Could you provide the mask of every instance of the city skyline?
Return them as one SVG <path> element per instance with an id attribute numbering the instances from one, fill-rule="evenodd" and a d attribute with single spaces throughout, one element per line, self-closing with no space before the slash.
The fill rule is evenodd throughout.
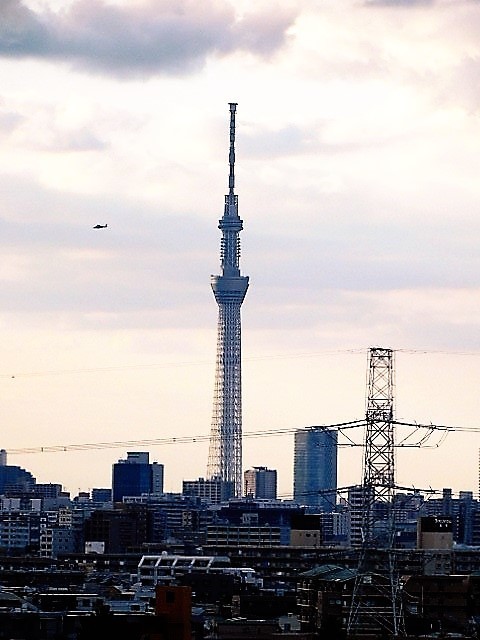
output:
<path id="1" fill-rule="evenodd" d="M 71 498 L 81 494 L 109 490 L 113 491 L 115 483 L 114 477 L 116 468 L 123 467 L 134 458 L 145 458 L 148 462 L 150 455 L 150 451 L 133 452 L 124 450 L 122 455 L 127 457 L 112 462 L 109 471 L 109 479 L 101 486 L 80 487 L 76 490 L 69 489 L 63 482 L 61 477 L 57 477 L 45 483 L 34 477 L 29 468 L 9 459 L 6 451 L 2 450 L 1 466 L 20 470 L 22 477 L 29 478 L 32 483 L 44 486 L 59 486 L 70 494 Z M 297 457 L 295 446 L 293 484 L 292 489 L 280 495 L 269 495 L 267 499 L 277 499 L 281 501 L 293 502 L 306 506 L 318 506 L 320 510 L 328 512 L 332 510 L 334 505 L 333 493 L 338 504 L 344 501 L 351 490 L 362 490 L 362 479 L 349 486 L 342 486 L 337 483 L 337 488 L 329 492 L 326 500 L 315 498 L 315 489 L 296 490 L 295 475 L 295 461 Z M 154 480 L 150 479 L 155 485 L 147 490 L 133 492 L 131 495 L 151 494 L 179 495 L 185 492 L 185 487 L 201 483 L 219 482 L 218 477 L 211 480 L 203 478 L 192 478 L 187 475 L 180 480 L 180 486 L 171 486 L 163 491 L 164 464 L 160 461 L 155 460 L 146 465 L 155 470 Z M 430 486 L 421 488 L 412 484 L 406 487 L 395 484 L 393 494 L 404 495 L 417 493 L 427 499 L 437 499 L 446 492 L 451 492 L 453 497 L 460 498 L 465 494 L 470 493 L 473 499 L 479 500 L 480 496 L 477 485 L 457 490 L 445 483 L 441 486 L 434 487 Z M 263 472 L 274 476 L 276 488 L 277 469 L 270 469 L 265 466 L 254 466 L 244 469 L 242 493 L 237 498 L 245 498 L 250 494 L 246 491 L 247 481 L 247 475 Z M 326 434 L 328 443 L 332 438 L 337 441 L 337 432 L 325 431 L 319 427 L 307 427 L 303 430 L 294 431 L 295 441 L 304 430 L 305 440 L 313 433 Z M 318 477 L 312 480 L 314 469 L 311 465 L 309 471 L 307 466 L 307 476 L 310 471 L 310 486 L 319 486 L 321 482 Z M 330 475 L 331 471 L 323 470 L 321 476 Z M 382 496 L 378 495 L 378 502 L 382 503 Z M 227 496 L 223 501 L 227 501 L 233 496 Z M 220 496 L 220 488 L 215 489 Z M 323 487 L 322 495 L 327 493 Z M 269 484 L 269 492 L 273 492 Z M 88 484 L 87 477 L 84 482 Z"/>
<path id="2" fill-rule="evenodd" d="M 165 465 L 165 490 L 180 488 L 182 477 L 195 478 L 205 475 L 215 364 L 216 311 L 207 283 L 218 259 L 218 217 L 225 187 L 225 104 L 239 102 L 237 185 L 248 232 L 243 239 L 242 267 L 256 283 L 243 310 L 243 434 L 330 424 L 364 418 L 367 348 L 378 345 L 396 350 L 396 416 L 400 420 L 478 428 L 480 363 L 480 275 L 478 251 L 480 186 L 476 174 L 480 146 L 477 91 L 479 4 L 466 1 L 327 0 L 320 7 L 308 0 L 283 1 L 273 12 L 271 2 L 181 2 L 46 0 L 11 0 L 0 7 L 0 191 L 0 324 L 2 447 L 9 451 L 31 447 L 202 436 L 202 442 L 149 447 L 151 458 Z M 429 442 L 430 448 L 397 451 L 398 484 L 459 490 L 478 488 L 478 433 L 457 432 Z M 88 468 L 92 486 L 104 486 L 112 463 L 129 448 L 123 446 L 50 454 L 9 454 L 9 461 L 30 470 L 40 483 L 61 480 L 72 493 L 84 488 Z M 264 465 L 278 470 L 280 496 L 292 491 L 293 434 L 244 439 L 243 469 Z M 361 481 L 361 449 L 339 451 L 339 486 Z"/>

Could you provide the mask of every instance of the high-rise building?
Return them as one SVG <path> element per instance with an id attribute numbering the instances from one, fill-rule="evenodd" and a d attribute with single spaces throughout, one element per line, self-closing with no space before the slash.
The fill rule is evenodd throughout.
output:
<path id="1" fill-rule="evenodd" d="M 28 493 L 32 492 L 36 481 L 32 474 L 28 471 L 18 466 L 8 465 L 0 465 L 0 494 L 6 494 L 8 495 L 22 493 Z"/>
<path id="2" fill-rule="evenodd" d="M 127 460 L 120 460 L 113 465 L 112 484 L 113 502 L 121 502 L 125 496 L 140 496 L 143 494 L 159 494 L 163 493 L 163 465 L 157 463 L 149 464 L 149 452 L 127 452 Z"/>
<path id="3" fill-rule="evenodd" d="M 294 500 L 303 505 L 313 507 L 322 512 L 330 512 L 335 510 L 337 482 L 337 447 L 338 431 L 319 427 L 311 427 L 295 431 L 294 442 Z"/>
<path id="4" fill-rule="evenodd" d="M 479 462 L 478 469 L 479 473 L 478 478 L 478 492 L 480 496 L 480 448 L 479 450 Z"/>
<path id="5" fill-rule="evenodd" d="M 349 545 L 353 547 L 361 547 L 364 539 L 364 532 L 365 504 L 372 504 L 374 501 L 374 488 L 360 485 L 355 485 L 348 489 L 347 507 L 348 521 L 348 530 Z"/>
<path id="6" fill-rule="evenodd" d="M 153 462 L 151 466 L 152 478 L 151 493 L 155 495 L 159 495 L 163 494 L 164 488 L 164 465 L 157 462 Z"/>
<path id="7" fill-rule="evenodd" d="M 247 497 L 271 499 L 277 499 L 277 471 L 269 469 L 263 466 L 258 466 L 244 472 L 244 495 Z"/>
<path id="8" fill-rule="evenodd" d="M 232 484 L 224 481 L 217 477 L 209 479 L 200 478 L 192 481 L 184 480 L 182 484 L 182 495 L 200 498 L 201 502 L 212 504 L 217 504 L 232 498 Z"/>
<path id="9" fill-rule="evenodd" d="M 4 449 L 0 449 L 0 495 L 9 494 L 14 494 L 27 493 L 31 492 L 36 483 L 35 479 L 29 471 L 27 471 L 20 467 L 7 464 L 7 451 Z"/>
<path id="10" fill-rule="evenodd" d="M 239 261 L 240 257 L 240 241 L 239 234 L 243 227 L 243 223 L 238 214 L 238 197 L 234 192 L 235 180 L 234 176 L 235 154 L 235 123 L 236 103 L 230 103 L 229 193 L 225 197 L 224 213 L 218 226 L 222 233 L 220 256 L 221 275 L 211 277 L 211 284 L 219 310 L 218 321 L 216 369 L 213 410 L 207 473 L 207 478 L 211 479 L 217 477 L 223 481 L 233 483 L 234 496 L 241 496 L 242 486 L 242 405 L 241 382 L 241 305 L 245 297 L 249 282 L 249 277 L 240 275 Z"/>

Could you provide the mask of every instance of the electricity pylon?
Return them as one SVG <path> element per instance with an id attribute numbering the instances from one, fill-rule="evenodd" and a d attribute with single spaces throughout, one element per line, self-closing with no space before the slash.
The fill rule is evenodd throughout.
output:
<path id="1" fill-rule="evenodd" d="M 363 467 L 361 527 L 361 545 L 357 575 L 354 586 L 347 631 L 350 635 L 379 633 L 391 638 L 404 635 L 404 629 L 399 579 L 395 566 L 395 558 L 393 548 L 394 526 L 395 452 L 394 430 L 394 350 L 376 347 L 369 350 L 369 368 Z"/>

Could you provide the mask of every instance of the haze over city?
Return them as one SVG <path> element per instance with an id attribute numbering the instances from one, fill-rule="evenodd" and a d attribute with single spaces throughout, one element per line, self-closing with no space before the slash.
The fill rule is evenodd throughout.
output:
<path id="1" fill-rule="evenodd" d="M 209 285 L 210 274 L 219 273 L 220 219 L 228 186 L 228 102 L 237 101 L 236 190 L 243 221 L 241 269 L 251 283 L 242 311 L 244 467 L 263 464 L 278 470 L 280 495 L 292 494 L 293 435 L 253 438 L 248 433 L 344 422 L 364 417 L 368 347 L 378 345 L 396 350 L 396 418 L 473 429 L 428 439 L 429 448 L 398 451 L 397 478 L 401 485 L 478 491 L 480 357 L 479 180 L 480 124 L 478 104 L 480 4 L 466 0 L 440 0 L 212 1 L 7 0 L 0 4 L 0 253 L 0 383 L 1 447 L 8 451 L 39 446 L 136 441 L 189 436 L 204 437 L 196 443 L 136 447 L 165 465 L 165 490 L 180 491 L 182 479 L 205 476 L 213 394 L 217 307 Z M 60 482 L 73 492 L 111 484 L 111 464 L 126 455 L 127 445 L 56 453 L 9 453 L 8 462 L 31 470 L 39 482 Z M 361 447 L 339 451 L 339 485 L 361 480 Z"/>

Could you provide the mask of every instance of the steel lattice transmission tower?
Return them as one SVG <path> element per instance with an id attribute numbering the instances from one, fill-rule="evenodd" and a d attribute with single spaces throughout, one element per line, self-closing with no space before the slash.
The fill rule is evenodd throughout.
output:
<path id="1" fill-rule="evenodd" d="M 235 496 L 241 495 L 242 483 L 242 403 L 241 380 L 241 306 L 247 291 L 249 280 L 248 276 L 241 276 L 239 267 L 240 251 L 240 241 L 239 234 L 243 227 L 243 223 L 238 214 L 238 196 L 234 194 L 235 180 L 235 125 L 236 103 L 230 103 L 229 193 L 225 197 L 224 213 L 218 226 L 222 233 L 220 255 L 221 275 L 211 277 L 211 284 L 219 310 L 218 321 L 216 368 L 213 409 L 207 473 L 208 479 L 217 478 L 230 483 Z"/>
<path id="2" fill-rule="evenodd" d="M 395 453 L 394 413 L 394 350 L 376 347 L 369 350 L 369 364 L 363 470 L 362 497 L 362 542 L 347 631 L 352 635 L 361 634 L 381 633 L 389 637 L 397 637 L 405 633 L 401 605 L 399 577 L 395 565 L 395 554 L 393 548 L 394 526 Z"/>
<path id="3" fill-rule="evenodd" d="M 394 353 L 392 349 L 378 348 L 370 348 L 369 353 L 369 365 L 368 392 L 366 412 L 366 425 L 363 470 L 363 486 L 365 490 L 363 528 L 363 541 L 368 546 L 391 547 L 393 532 L 393 500 L 395 483 L 394 401 Z M 385 524 L 379 532 L 373 510 L 375 503 L 382 506 L 382 520 Z"/>

